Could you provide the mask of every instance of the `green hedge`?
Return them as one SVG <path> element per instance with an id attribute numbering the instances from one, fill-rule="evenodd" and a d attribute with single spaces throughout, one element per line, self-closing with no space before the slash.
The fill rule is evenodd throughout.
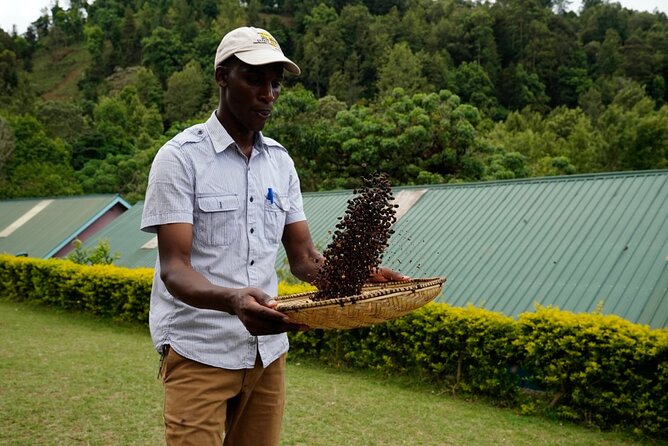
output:
<path id="1" fill-rule="evenodd" d="M 535 313 L 523 313 L 517 321 L 500 314 L 472 307 L 456 308 L 442 303 L 431 303 L 402 318 L 379 325 L 352 330 L 315 330 L 291 335 L 291 355 L 316 358 L 334 364 L 408 374 L 450 387 L 453 392 L 487 396 L 501 404 L 519 408 L 523 413 L 539 413 L 607 429 L 632 430 L 635 434 L 664 438 L 668 436 L 668 330 L 653 330 L 615 316 L 595 314 L 577 314 L 552 308 L 538 308 Z"/>
<path id="2" fill-rule="evenodd" d="M 444 304 L 431 303 L 404 317 L 383 324 L 352 330 L 315 330 L 291 335 L 291 357 L 314 358 L 332 364 L 406 374 L 438 383 L 462 394 L 483 396 L 526 413 L 540 413 L 608 429 L 617 428 L 657 438 L 668 438 L 668 329 L 655 330 L 612 316 L 596 314 L 575 314 L 553 308 L 538 308 L 535 312 L 522 314 L 517 320 L 475 307 L 457 308 Z M 153 269 L 128 269 L 111 266 L 85 266 L 62 260 L 41 260 L 0 255 L 0 296 L 14 300 L 33 301 L 129 321 L 147 322 Z M 305 287 L 280 284 L 280 294 L 303 291 Z"/>
<path id="3" fill-rule="evenodd" d="M 520 360 L 531 372 L 532 378 L 552 396 L 549 405 L 561 418 L 584 421 L 603 428 L 631 425 L 638 433 L 647 432 L 666 437 L 668 430 L 668 330 L 651 330 L 646 326 L 631 323 L 617 316 L 575 314 L 552 308 L 543 308 L 534 313 L 523 313 L 518 320 L 519 334 L 513 345 L 520 347 Z"/>
<path id="4" fill-rule="evenodd" d="M 46 260 L 0 255 L 0 295 L 13 300 L 37 302 L 64 308 L 85 311 L 93 314 L 125 321 L 138 321 L 144 323 L 148 322 L 149 300 L 153 274 L 153 270 L 148 268 L 136 269 L 121 268 L 111 265 L 98 265 L 90 266 L 77 264 L 67 260 Z"/>

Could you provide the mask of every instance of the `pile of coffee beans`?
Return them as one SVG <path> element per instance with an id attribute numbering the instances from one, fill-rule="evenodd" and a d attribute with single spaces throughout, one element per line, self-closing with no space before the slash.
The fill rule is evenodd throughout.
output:
<path id="1" fill-rule="evenodd" d="M 363 179 L 363 186 L 358 190 L 353 191 L 356 196 L 349 201 L 344 215 L 336 226 L 332 240 L 323 253 L 325 260 L 316 280 L 318 290 L 312 298 L 315 301 L 341 297 L 353 296 L 361 293 L 362 285 L 368 281 L 373 271 L 380 265 L 383 254 L 393 233 L 392 226 L 396 221 L 396 205 L 391 204 L 393 197 L 388 176 L 382 173 L 378 173 Z"/>

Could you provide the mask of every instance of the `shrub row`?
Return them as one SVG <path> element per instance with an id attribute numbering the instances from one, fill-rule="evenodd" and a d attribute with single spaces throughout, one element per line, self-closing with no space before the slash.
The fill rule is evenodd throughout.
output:
<path id="1" fill-rule="evenodd" d="M 407 374 L 445 386 L 454 393 L 485 396 L 500 404 L 517 408 L 524 413 L 537 413 L 608 429 L 630 430 L 636 434 L 662 438 L 668 437 L 668 330 L 653 330 L 612 315 L 576 314 L 554 308 L 538 308 L 534 313 L 523 313 L 517 320 L 475 307 L 459 308 L 439 303 L 431 303 L 404 317 L 379 325 L 346 331 L 317 330 L 291 335 L 291 355 L 325 360 L 328 364 L 377 369 L 386 372 Z"/>
<path id="2" fill-rule="evenodd" d="M 68 309 L 79 310 L 102 316 L 120 320 L 146 323 L 148 319 L 149 301 L 153 272 L 151 268 L 131 269 L 120 268 L 112 265 L 82 265 L 66 260 L 45 260 L 5 255 L 0 255 L 0 296 L 14 300 L 42 303 Z"/>
<path id="3" fill-rule="evenodd" d="M 668 329 L 652 330 L 646 326 L 631 323 L 616 316 L 596 314 L 575 314 L 553 308 L 538 308 L 535 312 L 522 314 L 517 320 L 475 307 L 457 308 L 444 304 L 431 303 L 404 317 L 383 324 L 352 330 L 315 330 L 291 335 L 291 356 L 317 359 L 332 364 L 406 374 L 438 383 L 460 394 L 485 396 L 501 404 L 518 408 L 525 413 L 538 413 L 609 429 L 617 428 L 657 438 L 666 438 L 668 430 Z M 86 266 L 60 260 L 40 260 L 0 255 L 0 296 L 14 300 L 33 301 L 129 321 L 147 322 L 153 269 L 127 269 L 111 266 Z M 305 291 L 308 287 L 280 284 L 279 294 Z"/>

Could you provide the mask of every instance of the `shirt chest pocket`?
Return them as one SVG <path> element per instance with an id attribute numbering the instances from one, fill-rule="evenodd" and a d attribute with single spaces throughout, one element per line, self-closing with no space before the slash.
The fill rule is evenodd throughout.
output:
<path id="1" fill-rule="evenodd" d="M 201 224 L 197 225 L 199 237 L 203 243 L 213 246 L 228 246 L 237 236 L 237 227 L 236 220 L 239 207 L 239 200 L 237 194 L 228 194 L 226 195 L 221 195 L 198 197 L 197 201 L 200 213 Z"/>
<path id="2" fill-rule="evenodd" d="M 272 200 L 265 200 L 264 216 L 265 224 L 265 236 L 268 241 L 272 243 L 277 243 L 281 241 L 282 236 L 287 214 L 290 208 L 290 202 L 287 194 L 281 194 L 273 192 Z"/>

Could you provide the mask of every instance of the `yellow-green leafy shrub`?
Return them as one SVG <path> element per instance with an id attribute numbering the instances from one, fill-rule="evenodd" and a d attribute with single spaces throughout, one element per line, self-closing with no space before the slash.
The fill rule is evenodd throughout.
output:
<path id="1" fill-rule="evenodd" d="M 305 283 L 291 284 L 283 282 L 279 282 L 278 289 L 278 295 L 284 295 L 293 294 L 312 291 L 316 290 L 316 288 L 309 284 Z"/>
<path id="2" fill-rule="evenodd" d="M 291 335 L 291 354 L 320 357 L 328 362 L 362 368 L 372 368 L 386 371 L 417 374 L 423 378 L 449 385 L 455 391 L 483 394 L 498 399 L 514 401 L 517 392 L 516 377 L 508 370 L 516 356 L 513 342 L 516 337 L 516 325 L 512 319 L 499 314 L 475 308 L 455 308 L 445 304 L 430 303 L 406 316 L 382 324 L 351 330 L 316 330 Z"/>
<path id="3" fill-rule="evenodd" d="M 560 417 L 584 422 L 606 428 L 632 426 L 637 432 L 650 432 L 666 434 L 668 427 L 668 330 L 652 330 L 648 327 L 632 323 L 614 315 L 586 314 L 577 314 L 552 308 L 538 308 L 535 313 L 524 313 L 518 318 L 519 335 L 515 341 L 521 356 L 517 358 L 522 362 L 534 381 L 548 392 L 545 410 L 554 412 Z"/>
<path id="4" fill-rule="evenodd" d="M 14 300 L 38 302 L 65 308 L 85 311 L 98 315 L 129 321 L 148 322 L 149 301 L 153 270 L 147 268 L 129 269 L 108 265 L 82 265 L 66 260 L 46 260 L 0 255 L 0 295 Z"/>

